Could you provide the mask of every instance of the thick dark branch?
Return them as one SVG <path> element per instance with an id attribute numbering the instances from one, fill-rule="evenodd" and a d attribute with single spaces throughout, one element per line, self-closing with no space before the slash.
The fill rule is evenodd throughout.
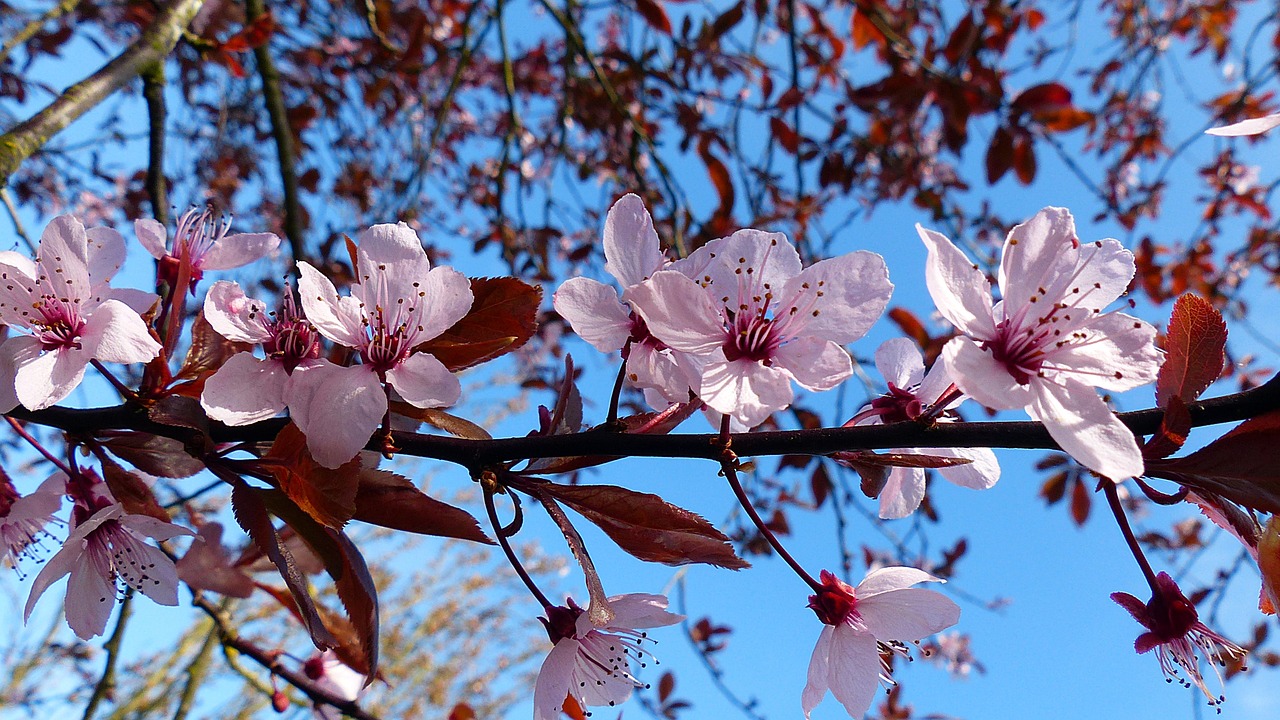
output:
<path id="1" fill-rule="evenodd" d="M 981 447 L 1039 449 L 1059 449 L 1040 422 L 1026 421 L 941 423 L 927 428 L 915 423 L 733 434 L 732 447 L 741 457 L 792 454 L 824 454 L 844 450 L 870 450 L 907 447 Z M 471 468 L 482 468 L 503 462 L 533 458 L 588 456 L 633 456 L 719 459 L 721 448 L 716 434 L 688 434 L 666 435 L 628 434 L 602 430 L 574 434 L 478 440 L 400 432 L 392 433 L 397 450 L 403 454 L 452 462 Z M 73 432 L 88 433 L 105 429 L 131 429 L 177 439 L 199 447 L 193 430 L 154 423 L 139 409 L 123 406 L 81 410 L 55 407 L 33 412 L 20 407 L 8 413 L 13 418 Z M 1244 420 L 1280 408 L 1280 374 L 1255 389 L 1188 404 L 1193 426 L 1197 427 Z M 287 421 L 279 418 L 237 428 L 213 424 L 212 439 L 220 443 L 273 440 Z M 1119 414 L 1120 419 L 1137 435 L 1150 435 L 1158 430 L 1163 413 L 1159 407 Z M 369 448 L 381 450 L 381 438 Z"/>
<path id="2" fill-rule="evenodd" d="M 0 186 L 5 186 L 23 161 L 35 153 L 56 134 L 80 116 L 130 81 L 147 67 L 163 61 L 203 4 L 205 0 L 179 0 L 158 15 L 156 19 L 129 48 L 86 79 L 70 87 L 51 103 L 34 116 L 0 137 Z"/>
<path id="3" fill-rule="evenodd" d="M 262 84 L 263 94 L 277 151 L 282 187 L 284 210 L 284 232 L 290 245 L 293 261 L 307 260 L 303 234 L 298 179 L 295 166 L 295 148 L 292 128 L 289 122 L 278 71 L 270 53 L 269 42 L 265 42 L 254 49 L 256 63 Z M 263 0 L 247 0 L 245 7 L 248 21 L 253 22 L 265 13 Z"/>

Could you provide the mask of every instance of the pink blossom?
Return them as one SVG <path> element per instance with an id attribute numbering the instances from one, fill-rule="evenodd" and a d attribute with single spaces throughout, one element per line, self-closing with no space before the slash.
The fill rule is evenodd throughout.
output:
<path id="1" fill-rule="evenodd" d="M 308 678 L 315 682 L 316 686 L 334 696 L 347 701 L 357 700 L 366 683 L 366 677 L 344 664 L 332 650 L 327 650 L 322 653 L 313 656 L 307 660 L 303 667 L 304 673 Z M 322 720 L 339 720 L 345 715 L 331 705 L 317 703 L 313 715 Z"/>
<path id="2" fill-rule="evenodd" d="M 882 344 L 875 354 L 876 367 L 888 384 L 889 392 L 861 409 L 848 425 L 867 425 L 911 421 L 930 411 L 938 412 L 937 422 L 950 422 L 954 419 L 944 413 L 963 401 L 962 395 L 946 396 L 954 387 L 947 369 L 939 362 L 926 375 L 922 357 L 914 342 L 906 338 L 893 338 Z M 989 489 L 999 480 L 1000 469 L 994 453 L 988 448 L 927 448 L 923 449 L 897 449 L 888 452 L 903 454 L 918 454 L 966 459 L 969 463 L 938 469 L 939 474 L 952 483 L 974 489 Z M 894 467 L 890 471 L 886 482 L 879 495 L 879 514 L 881 518 L 894 519 L 908 516 L 918 508 L 924 496 L 926 486 L 924 468 Z M 941 408 L 935 407 L 940 400 L 944 401 Z"/>
<path id="3" fill-rule="evenodd" d="M 534 692 L 534 720 L 557 720 L 567 696 L 571 696 L 582 706 L 614 706 L 628 699 L 635 688 L 647 687 L 632 674 L 631 660 L 645 665 L 642 643 L 648 639 L 644 629 L 671 625 L 681 621 L 684 617 L 666 611 L 669 602 L 664 596 L 647 594 L 627 594 L 609 598 L 608 603 L 615 617 L 604 626 L 593 626 L 588 613 L 570 601 L 568 607 L 549 607 L 544 623 L 554 646 L 540 669 Z"/>
<path id="4" fill-rule="evenodd" d="M 21 497 L 7 478 L 0 478 L 0 566 L 17 567 L 19 560 L 30 557 L 33 546 L 37 545 L 46 525 L 54 520 L 54 515 L 60 507 L 64 491 L 61 476 L 54 476 L 45 481 L 36 491 Z"/>
<path id="5" fill-rule="evenodd" d="M 881 314 L 892 291 L 883 258 L 865 250 L 822 261 L 804 270 L 798 254 L 783 234 L 747 229 L 713 241 L 623 294 L 657 339 L 675 351 L 699 397 L 713 410 L 729 416 L 744 427 L 753 427 L 790 404 L 793 397 L 792 380 L 812 391 L 830 390 L 852 374 L 852 362 L 843 345 L 861 337 Z"/>
<path id="6" fill-rule="evenodd" d="M 1145 604 L 1130 594 L 1118 592 L 1112 594 L 1111 598 L 1129 612 L 1148 631 L 1141 634 L 1135 642 L 1135 650 L 1141 654 L 1154 650 L 1162 671 L 1168 681 L 1176 680 L 1188 688 L 1193 684 L 1201 690 L 1208 699 L 1211 706 L 1219 706 L 1225 697 L 1210 693 L 1200 670 L 1197 649 L 1204 654 L 1221 685 L 1222 679 L 1216 665 L 1244 658 L 1247 651 L 1201 623 L 1195 606 L 1185 597 L 1176 583 L 1167 573 L 1161 572 L 1156 576 L 1156 589 L 1151 600 Z M 1189 680 L 1182 677 L 1183 671 Z"/>
<path id="7" fill-rule="evenodd" d="M 1226 137 L 1258 135 L 1268 131 L 1280 125 L 1280 113 L 1266 116 L 1251 118 L 1230 125 L 1211 128 L 1205 131 L 1207 134 Z"/>
<path id="8" fill-rule="evenodd" d="M 957 385 L 967 395 L 993 409 L 1025 408 L 1031 418 L 1041 421 L 1057 443 L 1083 465 L 1113 480 L 1140 475 L 1144 467 L 1135 438 L 1093 389 L 1124 391 L 1153 381 L 1162 357 L 1154 345 L 1155 328 L 1127 314 L 1101 311 L 1124 293 L 1135 272 L 1134 256 L 1113 238 L 1084 245 L 1076 237 L 1073 219 L 1067 210 L 1049 207 L 1010 231 L 1004 246 L 999 278 L 1002 301 L 992 304 L 991 287 L 984 274 L 942 234 L 916 226 L 928 250 L 926 282 L 940 313 L 965 334 L 948 342 L 942 356 Z"/>
<path id="9" fill-rule="evenodd" d="M 207 207 L 202 210 L 195 208 L 188 210 L 178 221 L 171 249 L 168 245 L 167 231 L 163 225 L 152 219 L 135 220 L 135 234 L 148 252 L 160 262 L 160 277 L 176 287 L 179 266 L 185 261 L 189 263 L 192 292 L 205 271 L 233 269 L 265 257 L 279 246 L 280 239 L 272 233 L 249 233 L 228 235 L 231 223 L 231 217 L 215 217 L 212 208 Z"/>
<path id="10" fill-rule="evenodd" d="M 112 250 L 114 232 L 99 227 L 87 232 L 78 219 L 66 215 L 55 218 L 43 232 L 35 263 L 11 252 L 0 257 L 0 322 L 29 333 L 10 337 L 0 347 L 0 411 L 8 412 L 19 404 L 31 410 L 44 409 L 62 400 L 80 384 L 90 360 L 123 363 L 147 362 L 159 355 L 160 347 L 126 296 L 117 297 L 107 283 L 123 258 Z"/>
<path id="11" fill-rule="evenodd" d="M 249 424 L 275 416 L 287 407 L 287 388 L 291 375 L 298 367 L 325 364 L 320 358 L 320 335 L 295 305 L 292 288 L 285 288 L 278 313 L 268 311 L 264 303 L 247 297 L 236 282 L 219 281 L 210 288 L 204 303 L 205 317 L 214 330 L 229 340 L 260 345 L 266 357 L 259 359 L 251 352 L 241 352 L 231 357 L 206 381 L 200 402 L 211 418 L 232 426 Z"/>
<path id="12" fill-rule="evenodd" d="M 825 570 L 820 575 L 822 590 L 809 597 L 809 605 L 825 625 L 813 653 L 808 670 L 808 681 L 802 695 L 802 707 L 807 719 L 829 689 L 851 717 L 861 718 L 868 709 L 881 682 L 892 684 L 889 667 L 881 658 L 882 651 L 906 653 L 903 643 L 914 642 L 954 625 L 961 615 L 958 606 L 940 593 L 911 587 L 919 582 L 944 582 L 918 569 L 905 567 L 887 567 L 870 572 L 855 589 Z"/>
<path id="13" fill-rule="evenodd" d="M 552 298 L 557 312 L 568 321 L 577 334 L 601 352 L 612 353 L 621 350 L 625 356 L 627 380 L 636 387 L 655 390 L 669 402 L 684 402 L 688 400 L 688 383 L 669 349 L 649 332 L 644 320 L 620 300 L 617 291 L 607 285 L 585 277 L 576 277 L 564 282 Z M 661 250 L 651 217 L 639 196 L 628 194 L 619 199 L 611 208 L 607 216 L 603 236 L 606 269 L 625 291 L 642 283 L 669 263 Z"/>
<path id="14" fill-rule="evenodd" d="M 316 460 L 327 467 L 337 467 L 349 460 L 364 446 L 388 410 L 384 380 L 408 403 L 424 408 L 449 406 L 458 400 L 462 389 L 456 377 L 433 355 L 413 351 L 416 346 L 438 336 L 468 313 L 473 299 L 468 278 L 448 267 L 432 268 L 415 232 L 404 223 L 376 225 L 360 233 L 356 269 L 359 282 L 351 287 L 351 295 L 339 297 L 333 283 L 308 263 L 301 262 L 300 298 L 307 318 L 321 334 L 338 344 L 355 349 L 362 363 L 345 368 L 328 363 L 296 367 L 289 384 L 290 416 L 307 437 L 309 450 Z"/>
<path id="15" fill-rule="evenodd" d="M 131 587 L 162 605 L 173 606 L 177 604 L 177 576 L 173 561 L 156 547 L 145 543 L 144 538 L 149 537 L 162 541 L 180 535 L 191 535 L 191 530 L 145 515 L 126 513 L 120 504 L 111 504 L 103 507 L 74 529 L 61 548 L 47 563 L 35 579 L 25 608 L 25 618 L 29 619 L 36 602 L 52 583 L 70 573 L 66 594 L 65 609 L 68 624 L 78 637 L 86 639 L 102 634 L 122 585 Z"/>

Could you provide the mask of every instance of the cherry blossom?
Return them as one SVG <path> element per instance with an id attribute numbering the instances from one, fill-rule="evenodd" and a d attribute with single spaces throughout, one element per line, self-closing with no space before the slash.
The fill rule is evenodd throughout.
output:
<path id="1" fill-rule="evenodd" d="M 137 311 L 126 300 L 141 301 L 139 294 L 116 297 L 107 282 L 118 267 L 110 231 L 87 231 L 78 219 L 65 215 L 53 219 L 43 232 L 35 263 L 14 253 L 4 253 L 0 261 L 0 322 L 29 333 L 8 338 L 0 347 L 0 411 L 8 412 L 19 404 L 33 411 L 46 408 L 62 400 L 80 384 L 90 360 L 123 363 L 149 362 L 159 354 L 160 348 Z"/>
<path id="2" fill-rule="evenodd" d="M 681 621 L 683 616 L 667 612 L 668 601 L 664 596 L 648 594 L 627 594 L 608 598 L 607 603 L 614 613 L 613 619 L 598 627 L 592 624 L 589 613 L 569 600 L 569 607 L 549 607 L 544 622 L 554 647 L 540 668 L 534 691 L 534 720 L 557 720 L 567 696 L 571 696 L 582 706 L 614 706 L 628 699 L 635 688 L 647 687 L 632 674 L 631 660 L 645 666 L 642 643 L 648 639 L 644 629 L 671 625 Z"/>
<path id="3" fill-rule="evenodd" d="M 1193 684 L 1203 692 L 1212 706 L 1219 706 L 1225 698 L 1210 692 L 1200 671 L 1197 650 L 1204 653 L 1221 686 L 1222 678 L 1216 665 L 1244 658 L 1247 651 L 1206 626 L 1200 621 L 1194 604 L 1187 599 L 1176 583 L 1167 573 L 1161 572 L 1156 577 L 1156 591 L 1150 601 L 1144 604 L 1137 598 L 1125 592 L 1112 593 L 1111 598 L 1129 612 L 1148 631 L 1141 634 L 1135 642 L 1135 650 L 1141 654 L 1154 650 L 1161 669 L 1168 681 L 1176 680 L 1187 688 Z"/>
<path id="4" fill-rule="evenodd" d="M 904 567 L 888 567 L 871 571 L 855 589 L 825 570 L 820 573 L 821 591 L 809 597 L 809 606 L 825 625 L 813 653 L 808 670 L 808 681 L 802 695 L 802 707 L 807 719 L 829 689 L 851 717 L 861 718 L 868 709 L 881 682 L 892 684 L 889 667 L 881 658 L 881 650 L 906 653 L 903 643 L 917 641 L 954 625 L 959 620 L 959 606 L 938 592 L 911 587 L 920 582 L 945 582 L 919 569 Z"/>
<path id="5" fill-rule="evenodd" d="M 275 416 L 287 407 L 287 388 L 291 375 L 298 367 L 324 364 L 320 357 L 320 335 L 297 307 L 291 287 L 282 292 L 279 312 L 269 312 L 264 303 L 247 297 L 237 283 L 220 280 L 210 288 L 204 303 L 205 317 L 215 331 L 231 341 L 260 344 L 266 357 L 259 359 L 251 352 L 241 352 L 231 357 L 206 381 L 201 397 L 201 403 L 209 417 L 232 426 L 249 424 Z"/>
<path id="6" fill-rule="evenodd" d="M 875 354 L 876 367 L 888 384 L 889 391 L 860 410 L 846 426 L 913 421 L 932 411 L 940 423 L 954 421 L 945 412 L 958 405 L 964 398 L 957 393 L 949 394 L 955 389 L 946 368 L 938 363 L 926 375 L 922 357 L 914 342 L 906 338 L 893 338 L 882 344 Z M 940 468 L 939 473 L 952 483 L 974 489 L 989 489 L 999 480 L 1000 469 L 994 453 L 988 448 L 929 448 L 889 450 L 897 454 L 919 454 L 970 460 L 965 464 Z M 879 495 L 879 514 L 881 518 L 894 519 L 908 516 L 918 508 L 925 494 L 925 472 L 923 468 L 893 466 Z M 942 400 L 942 408 L 935 407 Z"/>
<path id="7" fill-rule="evenodd" d="M 1032 418 L 1041 421 L 1057 443 L 1083 465 L 1107 477 L 1117 480 L 1142 474 L 1144 466 L 1135 438 L 1093 389 L 1124 391 L 1153 381 L 1162 357 L 1154 345 L 1155 327 L 1121 312 L 1101 312 L 1124 292 L 1135 271 L 1134 256 L 1113 238 L 1084 245 L 1077 238 L 1073 219 L 1066 209 L 1049 207 L 1010 231 L 1006 240 L 998 279 L 1002 300 L 992 305 L 988 279 L 944 235 L 916 226 L 928 250 L 926 282 L 940 313 L 965 334 L 948 342 L 941 357 L 963 393 L 992 409 L 1025 408 Z"/>
<path id="8" fill-rule="evenodd" d="M 457 401 L 462 391 L 458 380 L 435 356 L 415 351 L 416 346 L 438 336 L 468 313 L 473 299 L 468 278 L 449 267 L 432 268 L 416 232 L 403 223 L 376 225 L 360 233 L 356 254 L 358 283 L 351 286 L 351 295 L 339 297 L 333 283 L 312 266 L 301 261 L 300 298 L 307 318 L 320 333 L 335 343 L 355 349 L 362 363 L 344 368 L 328 363 L 298 366 L 292 374 L 288 391 L 291 417 L 307 437 L 310 452 L 320 464 L 336 468 L 352 458 L 364 446 L 387 412 L 387 391 L 382 387 L 385 380 L 407 403 L 424 408 L 449 406 Z"/>
<path id="9" fill-rule="evenodd" d="M 68 624 L 78 637 L 85 640 L 103 633 L 122 585 L 135 589 L 161 605 L 173 606 L 177 604 L 177 574 L 172 560 L 157 548 L 143 541 L 146 536 L 159 541 L 193 533 L 186 528 L 146 515 L 126 513 L 122 505 L 111 503 L 99 509 L 76 527 L 58 551 L 35 578 L 26 604 L 24 618 L 29 619 L 36 602 L 55 581 L 68 574 L 65 608 Z"/>
<path id="10" fill-rule="evenodd" d="M 365 685 L 366 677 L 344 664 L 332 650 L 327 650 L 322 653 L 314 655 L 305 662 L 303 668 L 304 674 L 315 683 L 317 687 L 343 700 L 356 701 Z M 339 720 L 346 715 L 331 705 L 317 703 L 313 712 L 314 717 L 324 720 Z"/>
<path id="11" fill-rule="evenodd" d="M 160 223 L 151 219 L 135 220 L 135 234 L 148 252 L 160 262 L 159 277 L 176 287 L 180 266 L 184 261 L 188 263 L 190 275 L 189 289 L 194 294 L 195 285 L 207 270 L 225 270 L 241 267 L 266 256 L 278 247 L 280 239 L 272 233 L 248 233 L 228 235 L 231 224 L 231 217 L 216 217 L 211 207 L 201 209 L 193 208 L 184 213 L 177 223 L 172 245 L 169 247 L 166 228 Z"/>
<path id="12" fill-rule="evenodd" d="M 806 269 L 785 235 L 746 229 L 707 244 L 623 294 L 657 339 L 675 351 L 700 398 L 714 411 L 728 415 L 745 427 L 754 427 L 790 404 L 793 397 L 791 380 L 812 391 L 830 390 L 852 374 L 852 362 L 843 345 L 860 338 L 881 314 L 893 289 L 882 257 L 864 250 L 822 261 Z"/>
<path id="13" fill-rule="evenodd" d="M 54 520 L 54 514 L 60 509 L 63 493 L 63 484 L 59 475 L 48 479 L 36 491 L 21 497 L 7 478 L 0 478 L 0 566 L 18 567 L 18 560 L 29 557 L 33 547 L 38 543 L 46 525 Z"/>
<path id="14" fill-rule="evenodd" d="M 1251 118 L 1229 125 L 1211 128 L 1205 131 L 1207 134 L 1226 137 L 1258 135 L 1268 131 L 1280 125 L 1280 113 L 1264 116 Z"/>
<path id="15" fill-rule="evenodd" d="M 607 285 L 585 277 L 576 277 L 564 282 L 553 296 L 553 304 L 557 312 L 568 321 L 577 334 L 601 352 L 612 353 L 621 350 L 625 355 L 627 380 L 636 387 L 656 390 L 660 396 L 671 402 L 687 402 L 689 385 L 670 350 L 650 333 L 643 319 L 620 300 L 617 292 Z M 638 195 L 626 194 L 613 205 L 607 215 L 603 236 L 606 269 L 625 291 L 642 283 L 669 263 L 661 250 L 651 217 Z"/>

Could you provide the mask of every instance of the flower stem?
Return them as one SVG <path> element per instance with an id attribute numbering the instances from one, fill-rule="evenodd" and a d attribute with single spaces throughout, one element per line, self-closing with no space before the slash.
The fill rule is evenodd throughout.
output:
<path id="1" fill-rule="evenodd" d="M 729 448 L 729 428 L 730 418 L 726 415 L 722 422 L 720 436 L 723 452 L 720 460 L 723 473 L 740 504 L 748 516 L 773 549 L 792 569 L 802 579 L 817 593 L 823 587 L 789 553 L 759 515 L 737 477 L 736 456 Z"/>
<path id="2" fill-rule="evenodd" d="M 496 538 L 513 569 L 544 609 L 555 607 L 536 585 L 525 569 L 511 546 L 507 537 L 503 532 L 503 526 L 498 518 L 492 492 L 486 490 L 483 494 L 487 513 Z"/>
<path id="3" fill-rule="evenodd" d="M 624 356 L 624 358 L 618 372 L 612 389 L 612 393 L 606 423 L 606 427 L 611 427 L 616 425 L 618 419 L 619 403 L 620 396 L 626 372 L 627 362 Z"/>
<path id="4" fill-rule="evenodd" d="M 6 417 L 7 422 L 13 427 L 16 433 L 27 441 L 38 452 L 56 467 L 70 478 L 75 474 L 68 465 L 53 455 L 16 420 L 10 417 Z"/>
<path id="5" fill-rule="evenodd" d="M 1109 480 L 1103 480 L 1102 485 L 1110 507 L 1120 529 L 1126 541 L 1154 595 L 1159 595 L 1160 591 L 1156 581 L 1156 576 L 1139 543 L 1130 525 L 1118 495 L 1115 483 Z"/>
<path id="6" fill-rule="evenodd" d="M 137 400 L 137 393 L 132 390 L 118 379 L 105 366 L 102 362 L 94 358 L 90 362 L 113 386 L 125 401 Z"/>

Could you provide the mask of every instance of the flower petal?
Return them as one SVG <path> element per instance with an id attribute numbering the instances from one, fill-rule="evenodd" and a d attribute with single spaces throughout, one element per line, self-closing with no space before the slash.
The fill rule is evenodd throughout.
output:
<path id="1" fill-rule="evenodd" d="M 916 230 L 927 248 L 926 273 L 926 286 L 939 312 L 961 331 L 979 338 L 991 338 L 996 333 L 992 312 L 991 286 L 984 273 L 967 258 L 946 236 L 916 224 Z"/>
<path id="2" fill-rule="evenodd" d="M 990 489 L 1000 478 L 1000 469 L 996 456 L 989 448 L 939 448 L 922 451 L 927 454 L 948 457 L 957 457 L 969 459 L 971 463 L 938 469 L 939 473 L 948 481 L 960 486 L 979 490 Z"/>
<path id="3" fill-rule="evenodd" d="M 107 577 L 94 561 L 92 553 L 86 548 L 79 553 L 74 566 L 71 570 L 66 592 L 65 615 L 69 626 L 77 636 L 84 640 L 103 634 L 115 604 L 117 590 L 113 577 Z M 99 552 L 106 552 L 105 547 Z"/>
<path id="4" fill-rule="evenodd" d="M 897 640 L 905 642 L 913 642 L 955 625 L 959 621 L 960 611 L 958 605 L 941 593 L 931 590 L 919 588 L 907 588 L 882 593 L 859 600 L 858 610 L 868 630 L 879 640 Z"/>
<path id="5" fill-rule="evenodd" d="M 336 468 L 353 458 L 365 445 L 382 420 L 387 408 L 385 391 L 377 376 L 370 367 L 362 365 L 343 367 L 324 362 L 296 367 L 286 388 L 286 397 L 292 419 L 307 437 L 307 444 L 313 458 L 324 467 Z"/>
<path id="6" fill-rule="evenodd" d="M 231 426 L 246 425 L 276 416 L 286 408 L 285 388 L 290 376 L 278 360 L 256 358 L 251 352 L 241 352 L 231 357 L 211 376 L 206 380 L 200 400 L 202 406 L 210 418 Z"/>
<path id="7" fill-rule="evenodd" d="M 387 380 L 406 402 L 418 407 L 431 408 L 450 406 L 457 402 L 461 393 L 461 387 L 457 377 L 432 355 L 427 353 L 416 353 L 410 355 L 398 365 L 386 372 Z"/>
<path id="8" fill-rule="evenodd" d="M 161 346 L 152 336 L 146 324 L 136 312 L 118 300 L 106 300 L 87 317 L 80 341 L 85 352 L 91 352 L 93 358 L 103 361 L 125 364 L 150 361 L 159 355 Z"/>
<path id="9" fill-rule="evenodd" d="M 420 328 L 416 341 L 421 342 L 437 337 L 464 317 L 470 309 L 474 300 L 470 282 L 465 275 L 452 268 L 443 266 L 429 270 L 419 290 L 414 282 L 400 295 L 393 294 L 389 296 L 409 298 L 416 296 L 415 290 L 421 293 L 419 303 L 425 303 L 420 310 L 419 322 Z M 414 280 L 420 280 L 422 276 L 417 276 Z"/>
<path id="10" fill-rule="evenodd" d="M 1280 125 L 1280 113 L 1266 116 L 1251 118 L 1229 125 L 1211 128 L 1204 132 L 1207 134 L 1226 137 L 1256 135 L 1266 132 Z"/>
<path id="11" fill-rule="evenodd" d="M 902 566 L 891 566 L 876 569 L 868 573 L 855 589 L 855 596 L 861 600 L 880 594 L 909 588 L 922 582 L 943 582 L 943 580 L 917 568 Z"/>
<path id="12" fill-rule="evenodd" d="M 155 220 L 147 218 L 135 220 L 134 227 L 136 236 L 145 249 L 156 259 L 162 259 L 168 254 L 167 243 L 167 232 L 164 226 Z"/>
<path id="13" fill-rule="evenodd" d="M 40 274 L 47 278 L 45 287 L 55 286 L 57 296 L 78 303 L 90 297 L 92 288 L 89 276 L 87 251 L 88 237 L 83 224 L 72 215 L 62 215 L 54 218 L 44 230 L 37 253 L 37 262 Z"/>
<path id="14" fill-rule="evenodd" d="M 83 536 L 73 533 L 62 546 L 44 565 L 33 581 L 24 610 L 24 621 L 29 619 L 36 603 L 46 590 L 55 582 L 72 571 L 76 564 L 77 558 L 83 551 Z"/>
<path id="15" fill-rule="evenodd" d="M 87 250 L 88 272 L 92 285 L 109 282 L 124 263 L 127 253 L 125 241 L 119 232 L 109 227 L 95 227 L 85 230 L 88 239 Z"/>
<path id="16" fill-rule="evenodd" d="M 925 494 L 926 483 L 924 470 L 920 468 L 894 467 L 889 471 L 887 479 L 879 495 L 879 517 L 886 519 L 897 519 L 909 516 L 919 507 Z"/>
<path id="17" fill-rule="evenodd" d="M 1025 407 L 1032 397 L 1028 386 L 1020 385 L 1002 364 L 995 360 L 992 354 L 978 346 L 971 338 L 957 337 L 949 341 L 943 349 L 942 360 L 956 385 L 967 395 L 985 406 L 996 410 Z"/>
<path id="18" fill-rule="evenodd" d="M 1067 277 L 1054 292 L 1066 304 L 1073 307 L 1083 307 L 1095 312 L 1101 311 L 1125 293 L 1136 271 L 1134 255 L 1114 238 L 1082 244 L 1079 253 L 1079 265 L 1073 275 Z"/>
<path id="19" fill-rule="evenodd" d="M 627 376 L 632 385 L 644 389 L 654 389 L 660 392 L 663 397 L 673 398 L 672 402 L 687 402 L 690 385 L 685 373 L 676 361 L 671 352 L 657 349 L 651 342 L 642 342 L 630 346 L 629 352 L 626 362 Z"/>
<path id="20" fill-rule="evenodd" d="M 200 260 L 200 270 L 224 270 L 241 267 L 264 257 L 273 252 L 280 244 L 280 238 L 272 233 L 243 233 L 225 236 L 213 244 Z"/>
<path id="21" fill-rule="evenodd" d="M 666 262 L 660 247 L 660 242 L 651 217 L 641 198 L 634 194 L 627 194 L 614 203 L 607 215 L 603 235 L 603 243 L 606 260 L 605 269 L 625 288 L 641 283 Z"/>
<path id="22" fill-rule="evenodd" d="M 687 353 L 708 354 L 721 347 L 726 337 L 721 312 L 702 287 L 682 274 L 674 271 L 658 271 L 642 284 L 627 289 L 623 297 L 642 316 L 653 335 L 670 347 Z"/>
<path id="23" fill-rule="evenodd" d="M 16 336 L 5 339 L 0 345 L 0 413 L 7 413 L 21 404 L 16 392 L 17 356 L 23 353 L 24 349 L 31 345 L 31 341 L 25 336 Z"/>
<path id="24" fill-rule="evenodd" d="M 852 718 L 862 718 L 869 708 L 879 687 L 880 661 L 875 638 L 869 633 L 857 631 L 847 625 L 841 625 L 833 628 L 829 667 L 830 690 Z"/>
<path id="25" fill-rule="evenodd" d="M 818 262 L 787 280 L 780 290 L 773 293 L 780 300 L 775 316 L 783 332 L 789 337 L 810 335 L 820 337 L 843 345 L 861 338 L 881 315 L 892 293 L 893 285 L 889 281 L 887 268 L 881 255 L 865 251 L 858 251 Z"/>
<path id="26" fill-rule="evenodd" d="M 812 711 L 821 701 L 827 692 L 830 684 L 830 655 L 833 636 L 835 627 L 824 624 L 821 633 L 813 651 L 808 668 L 806 685 L 802 692 L 801 703 L 805 718 L 809 718 Z"/>
<path id="27" fill-rule="evenodd" d="M 332 282 L 308 263 L 300 260 L 298 267 L 300 272 L 299 297 L 306 317 L 321 334 L 332 341 L 347 347 L 360 347 L 366 339 L 363 327 L 364 317 L 359 301 L 349 296 L 340 298 Z"/>
<path id="28" fill-rule="evenodd" d="M 20 345 L 14 355 L 16 367 L 15 386 L 17 396 L 22 405 L 31 410 L 40 410 L 53 405 L 62 400 L 74 390 L 82 380 L 91 355 L 80 350 L 65 348 L 41 353 L 38 340 L 30 336 L 22 338 L 13 338 L 10 342 L 21 340 L 35 341 Z"/>
<path id="29" fill-rule="evenodd" d="M 880 345 L 875 354 L 875 363 L 877 369 L 885 380 L 899 388 L 906 389 L 920 384 L 924 377 L 923 357 L 913 340 L 903 337 L 889 339 Z"/>
<path id="30" fill-rule="evenodd" d="M 999 274 L 999 282 L 1007 315 L 1030 305 L 1032 296 L 1043 295 L 1065 278 L 1071 277 L 1078 265 L 1079 241 L 1076 235 L 1074 221 L 1069 211 L 1063 208 L 1046 207 L 1026 222 L 1015 226 L 1009 233 L 1005 242 Z M 1060 297 L 1060 290 L 1050 297 Z"/>
<path id="31" fill-rule="evenodd" d="M 598 350 L 605 353 L 616 352 L 622 348 L 631 334 L 630 310 L 619 301 L 617 292 L 612 288 L 592 279 L 577 277 L 565 281 L 553 295 L 553 305 L 557 312 L 569 322 L 575 333 Z"/>
<path id="32" fill-rule="evenodd" d="M 802 266 L 798 253 L 783 233 L 771 233 L 753 229 L 742 229 L 727 237 L 713 240 L 697 250 L 686 259 L 673 264 L 670 268 L 684 274 L 706 287 L 710 295 L 718 299 L 724 297 L 730 298 L 723 303 L 735 309 L 742 301 L 761 307 L 767 292 L 776 296 L 786 283 L 801 272 Z"/>
<path id="33" fill-rule="evenodd" d="M 227 339 L 238 342 L 261 343 L 271 340 L 272 336 L 265 325 L 269 317 L 269 311 L 263 302 L 248 297 L 237 283 L 225 280 L 214 283 L 207 292 L 204 304 L 204 316 L 214 330 Z"/>
<path id="34" fill-rule="evenodd" d="M 777 368 L 769 367 L 753 360 L 741 359 L 731 362 L 720 360 L 710 362 L 704 367 L 698 394 L 707 405 L 716 411 L 732 416 L 749 428 L 759 425 L 773 413 L 786 408 L 793 398 L 789 374 Z"/>
<path id="35" fill-rule="evenodd" d="M 1063 384 L 1033 380 L 1033 398 L 1026 411 L 1034 419 L 1041 421 L 1055 441 L 1078 462 L 1106 477 L 1117 481 L 1141 475 L 1144 470 L 1144 463 L 1134 435 L 1116 416 L 1092 388 L 1067 378 Z"/>
<path id="36" fill-rule="evenodd" d="M 557 642 L 544 661 L 539 671 L 535 684 L 533 700 L 534 708 L 534 720 L 559 720 L 564 703 L 569 694 L 574 668 L 580 645 L 576 639 L 565 638 Z"/>
<path id="37" fill-rule="evenodd" d="M 667 612 L 669 602 L 666 596 L 655 594 L 631 593 L 608 598 L 609 604 L 615 614 L 614 619 L 609 623 L 609 628 L 630 629 L 643 629 L 673 625 L 684 619 L 683 615 Z"/>
<path id="38" fill-rule="evenodd" d="M 363 283 L 377 272 L 380 266 L 398 263 L 407 263 L 423 276 L 430 270 L 430 264 L 418 234 L 404 222 L 373 225 L 358 234 L 357 255 L 359 282 Z"/>
<path id="39" fill-rule="evenodd" d="M 1123 313 L 1110 313 L 1094 318 L 1076 329 L 1075 333 L 1087 333 L 1088 337 L 1050 352 L 1048 357 L 1054 367 L 1085 384 L 1116 391 L 1128 390 L 1154 381 L 1162 361 L 1162 352 L 1154 345 L 1157 331 L 1151 324 Z"/>
<path id="40" fill-rule="evenodd" d="M 813 391 L 825 391 L 835 387 L 853 374 L 852 361 L 847 351 L 837 343 L 814 336 L 797 339 L 782 345 L 773 353 L 772 364 L 785 370 L 802 386 Z"/>

